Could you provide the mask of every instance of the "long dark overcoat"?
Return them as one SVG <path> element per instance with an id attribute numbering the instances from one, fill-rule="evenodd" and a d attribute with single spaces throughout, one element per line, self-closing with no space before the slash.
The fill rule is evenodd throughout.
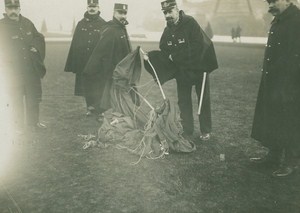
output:
<path id="1" fill-rule="evenodd" d="M 4 18 L 0 20 L 0 30 L 1 60 L 5 67 L 5 72 L 4 74 L 10 87 L 19 90 L 21 89 L 32 97 L 38 102 L 41 100 L 42 91 L 41 82 L 41 78 L 45 75 L 46 69 L 44 65 L 45 51 L 45 43 L 44 36 L 38 32 L 33 23 L 25 17 L 21 15 L 19 21 L 14 21 L 8 18 L 6 14 Z M 37 52 L 30 51 L 31 48 L 35 48 Z"/>
<path id="2" fill-rule="evenodd" d="M 94 16 L 90 15 L 86 12 L 83 19 L 79 21 L 76 26 L 71 44 L 66 63 L 65 68 L 65 72 L 72 72 L 76 74 L 75 85 L 75 95 L 84 96 L 85 92 L 90 94 L 98 91 L 93 91 L 96 86 L 89 85 L 89 86 L 85 88 L 84 83 L 84 79 L 83 72 L 84 68 L 96 45 L 100 38 L 101 31 L 105 28 L 106 21 L 99 16 L 100 13 Z M 94 76 L 88 84 L 97 84 L 97 77 Z"/>
<path id="3" fill-rule="evenodd" d="M 112 78 L 113 72 L 117 64 L 131 52 L 131 47 L 128 36 L 127 31 L 124 25 L 114 18 L 114 19 L 108 22 L 106 28 L 103 32 L 100 39 L 91 56 L 84 70 L 87 75 L 92 75 L 98 72 L 102 77 L 101 84 L 103 85 L 102 94 L 98 93 L 101 97 L 101 105 L 100 103 L 102 109 L 110 109 L 110 89 L 112 82 Z"/>
<path id="4" fill-rule="evenodd" d="M 268 41 L 266 47 L 263 65 L 261 82 L 260 84 L 255 112 L 252 131 L 252 137 L 268 148 L 291 148 L 299 152 L 300 144 L 300 11 L 296 6 L 291 5 L 281 14 L 273 20 L 269 33 Z"/>

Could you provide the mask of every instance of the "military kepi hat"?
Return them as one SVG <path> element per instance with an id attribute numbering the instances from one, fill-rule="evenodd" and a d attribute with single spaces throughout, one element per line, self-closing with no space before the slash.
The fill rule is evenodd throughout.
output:
<path id="1" fill-rule="evenodd" d="M 99 6 L 99 1 L 97 0 L 87 0 L 87 5 L 90 6 Z"/>
<path id="2" fill-rule="evenodd" d="M 128 5 L 127 4 L 115 3 L 114 6 L 114 10 L 127 11 L 128 11 Z"/>
<path id="3" fill-rule="evenodd" d="M 177 5 L 175 0 L 168 0 L 161 2 L 162 11 L 163 10 L 169 10 L 173 8 Z"/>
<path id="4" fill-rule="evenodd" d="M 5 0 L 5 7 L 20 7 L 20 3 L 19 0 Z"/>
<path id="5" fill-rule="evenodd" d="M 267 1 L 270 5 L 270 3 L 274 3 L 278 0 L 264 0 Z"/>

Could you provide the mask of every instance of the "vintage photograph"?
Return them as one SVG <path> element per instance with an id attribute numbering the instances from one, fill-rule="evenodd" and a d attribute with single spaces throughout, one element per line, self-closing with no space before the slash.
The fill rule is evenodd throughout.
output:
<path id="1" fill-rule="evenodd" d="M 300 0 L 1 0 L 0 6 L 0 107 L 0 213 L 209 213 L 300 213 Z"/>

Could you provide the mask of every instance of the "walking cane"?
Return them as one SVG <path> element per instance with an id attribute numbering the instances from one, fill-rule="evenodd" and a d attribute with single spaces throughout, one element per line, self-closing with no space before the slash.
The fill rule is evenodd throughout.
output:
<path id="1" fill-rule="evenodd" d="M 144 59 L 148 62 L 154 73 L 158 84 L 164 100 L 166 100 L 166 97 L 164 92 L 160 81 L 156 72 L 156 71 L 153 66 L 149 59 L 148 55 L 147 58 Z M 142 49 L 141 47 L 140 49 L 142 53 L 142 54 L 146 55 L 146 54 Z"/>
<path id="2" fill-rule="evenodd" d="M 205 71 L 203 75 L 202 85 L 200 98 L 199 102 L 198 113 L 199 116 L 201 114 L 201 110 L 203 101 L 204 92 L 206 80 L 207 74 Z"/>

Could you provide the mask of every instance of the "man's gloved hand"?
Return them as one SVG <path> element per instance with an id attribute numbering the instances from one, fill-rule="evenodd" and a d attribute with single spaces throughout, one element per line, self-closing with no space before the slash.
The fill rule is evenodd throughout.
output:
<path id="1" fill-rule="evenodd" d="M 143 51 L 141 51 L 143 55 L 143 59 L 146 61 L 150 60 L 149 59 L 148 53 Z"/>
<path id="2" fill-rule="evenodd" d="M 36 48 L 35 47 L 31 47 L 30 50 L 32 52 L 36 52 L 34 53 L 38 52 Z"/>

